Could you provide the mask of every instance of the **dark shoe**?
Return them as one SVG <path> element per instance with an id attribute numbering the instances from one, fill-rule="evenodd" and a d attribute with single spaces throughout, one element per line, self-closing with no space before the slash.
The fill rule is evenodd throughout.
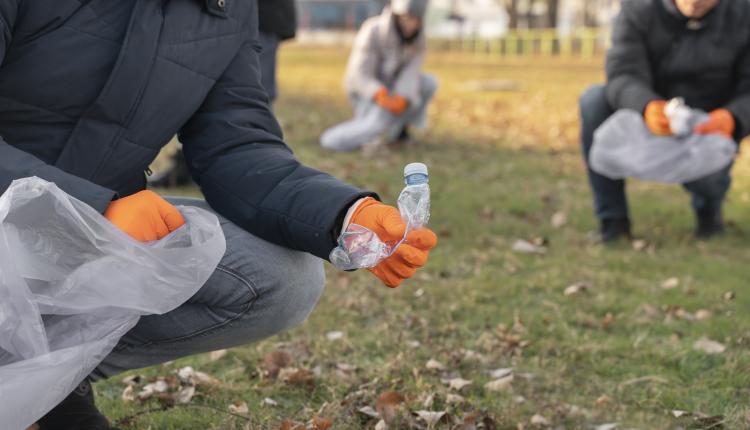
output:
<path id="1" fill-rule="evenodd" d="M 612 219 L 602 219 L 600 225 L 600 234 L 599 238 L 602 243 L 611 243 L 624 238 L 628 240 L 632 240 L 631 229 L 631 224 L 629 218 L 614 218 Z"/>
<path id="2" fill-rule="evenodd" d="M 89 381 L 83 381 L 78 388 L 38 422 L 39 430 L 118 430 L 110 426 L 109 422 L 98 410 L 95 405 L 93 390 Z"/>
<path id="3" fill-rule="evenodd" d="M 706 210 L 702 210 L 696 211 L 697 226 L 695 232 L 695 237 L 699 239 L 708 239 L 718 235 L 722 235 L 725 231 L 723 219 L 721 212 L 721 210 L 710 209 Z"/>

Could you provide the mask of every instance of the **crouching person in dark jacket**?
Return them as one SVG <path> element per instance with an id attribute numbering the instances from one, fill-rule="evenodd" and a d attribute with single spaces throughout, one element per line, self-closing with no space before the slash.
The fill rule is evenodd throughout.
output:
<path id="1" fill-rule="evenodd" d="M 688 105 L 710 113 L 710 121 L 696 129 L 698 133 L 719 133 L 739 141 L 750 134 L 750 15 L 750 2 L 729 0 L 625 0 L 614 27 L 613 43 L 606 60 L 607 85 L 590 88 L 580 99 L 583 150 L 587 161 L 594 138 L 594 131 L 617 110 L 626 108 L 642 112 L 648 128 L 657 135 L 669 135 L 671 131 L 664 110 L 666 100 L 682 96 Z M 600 221 L 601 239 L 606 242 L 631 235 L 624 181 L 609 179 L 589 169 L 588 174 L 594 194 L 596 214 Z M 696 236 L 704 238 L 723 232 L 722 205 L 730 185 L 730 168 L 683 186 L 692 196 L 692 204 L 697 220 Z"/>
<path id="2" fill-rule="evenodd" d="M 217 213 L 227 241 L 227 252 L 207 284 L 187 303 L 166 315 L 144 316 L 91 375 L 93 380 L 111 377 L 123 371 L 162 363 L 176 358 L 257 341 L 302 323 L 314 308 L 324 288 L 323 260 L 328 258 L 346 222 L 365 225 L 388 243 L 405 230 L 397 209 L 378 202 L 376 196 L 299 163 L 286 145 L 260 80 L 258 53 L 258 14 L 256 1 L 230 0 L 159 1 L 155 0 L 6 0 L 0 6 L 0 193 L 15 179 L 36 176 L 56 184 L 62 190 L 93 207 L 136 241 L 158 240 L 185 223 L 174 204 L 195 205 Z M 207 200 L 165 199 L 145 189 L 145 171 L 161 149 L 176 134 L 180 135 L 189 169 Z M 88 381 L 37 423 L 41 429 L 109 430 L 108 421 L 96 410 Z M 438 241 L 433 233 L 424 229 L 409 233 L 408 244 L 371 271 L 389 287 L 395 287 L 426 263 L 428 252 Z"/>

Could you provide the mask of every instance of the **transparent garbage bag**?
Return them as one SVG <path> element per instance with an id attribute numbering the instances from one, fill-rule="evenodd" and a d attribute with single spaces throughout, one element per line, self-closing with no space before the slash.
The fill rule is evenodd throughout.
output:
<path id="1" fill-rule="evenodd" d="M 142 315 L 163 314 L 175 309 L 194 295 L 209 278 L 225 252 L 225 239 L 217 217 L 212 213 L 193 207 L 179 207 L 187 224 L 160 241 L 143 243 L 132 240 L 89 206 L 65 193 L 53 184 L 35 177 L 14 181 L 0 199 L 0 423 L 3 430 L 25 429 L 63 400 L 109 353 L 124 334 L 134 326 Z"/>
<path id="2" fill-rule="evenodd" d="M 716 134 L 704 135 L 690 133 L 681 137 L 671 136 L 657 136 L 648 129 L 640 113 L 626 109 L 615 112 L 595 133 L 593 146 L 589 155 L 589 160 L 592 170 L 611 179 L 638 178 L 643 180 L 670 183 L 685 183 L 700 179 L 717 172 L 730 165 L 737 154 L 737 144 L 732 140 Z"/>

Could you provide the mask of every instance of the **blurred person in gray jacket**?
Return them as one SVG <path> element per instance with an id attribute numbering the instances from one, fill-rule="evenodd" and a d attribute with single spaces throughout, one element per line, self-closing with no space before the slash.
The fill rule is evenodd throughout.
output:
<path id="1" fill-rule="evenodd" d="M 382 143 L 401 142 L 410 142 L 409 127 L 422 128 L 426 126 L 427 108 L 439 85 L 435 78 L 422 72 L 426 49 L 426 40 L 423 27 L 424 16 L 427 8 L 428 0 L 392 0 L 390 6 L 386 6 L 381 15 L 369 19 L 362 26 L 355 41 L 346 72 L 345 85 L 354 109 L 354 118 L 327 130 L 321 138 L 321 145 L 326 148 L 341 151 L 353 150 L 371 144 L 376 146 Z"/>

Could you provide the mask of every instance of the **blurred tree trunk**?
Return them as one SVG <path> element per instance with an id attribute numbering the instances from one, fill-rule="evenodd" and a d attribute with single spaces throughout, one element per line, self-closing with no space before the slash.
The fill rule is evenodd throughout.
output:
<path id="1" fill-rule="evenodd" d="M 502 5 L 504 6 L 509 17 L 509 22 L 508 24 L 510 29 L 517 29 L 519 22 L 519 17 L 518 8 L 519 0 L 502 0 Z"/>
<path id="2" fill-rule="evenodd" d="M 547 28 L 556 28 L 557 26 L 558 16 L 559 0 L 547 0 Z"/>

